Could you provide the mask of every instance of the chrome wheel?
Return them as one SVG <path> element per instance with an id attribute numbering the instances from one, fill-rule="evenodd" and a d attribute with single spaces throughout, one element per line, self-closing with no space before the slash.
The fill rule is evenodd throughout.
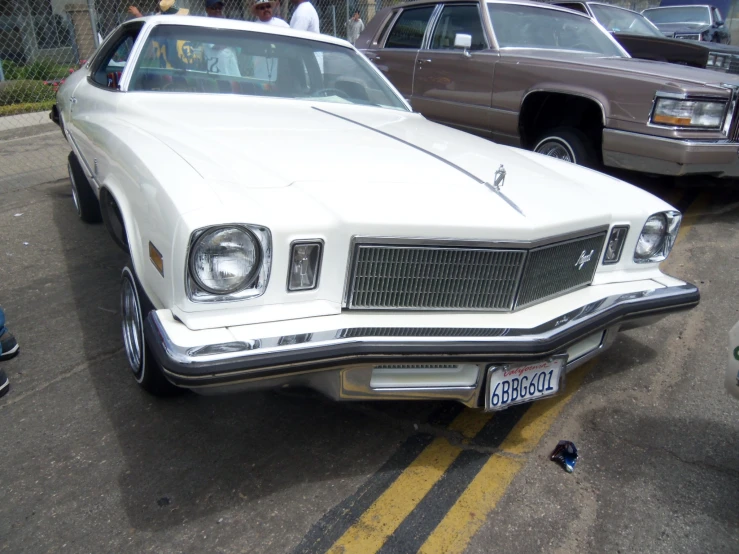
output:
<path id="1" fill-rule="evenodd" d="M 554 137 L 553 137 L 542 140 L 535 148 L 534 151 L 538 153 L 572 163 L 576 163 L 575 155 L 570 146 L 566 142 Z"/>
<path id="2" fill-rule="evenodd" d="M 122 325 L 124 344 L 127 357 L 132 370 L 137 377 L 142 373 L 142 366 L 144 342 L 141 309 L 138 294 L 130 276 L 124 272 L 121 294 L 121 303 Z"/>
<path id="3" fill-rule="evenodd" d="M 73 173 L 72 168 L 70 163 L 68 163 L 68 171 L 72 189 L 72 196 L 76 211 L 79 217 L 82 216 L 79 198 L 79 194 Z"/>

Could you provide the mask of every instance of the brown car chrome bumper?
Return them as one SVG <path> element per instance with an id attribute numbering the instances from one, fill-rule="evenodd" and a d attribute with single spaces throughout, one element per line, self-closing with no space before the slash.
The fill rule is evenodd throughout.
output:
<path id="1" fill-rule="evenodd" d="M 724 141 L 703 142 L 671 139 L 605 128 L 603 132 L 603 161 L 606 166 L 655 174 L 678 176 L 696 174 L 704 174 L 719 177 L 739 177 L 739 143 Z"/>

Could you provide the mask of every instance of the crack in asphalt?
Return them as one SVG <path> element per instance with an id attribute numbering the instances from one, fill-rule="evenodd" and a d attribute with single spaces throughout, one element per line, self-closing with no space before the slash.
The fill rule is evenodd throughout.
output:
<path id="1" fill-rule="evenodd" d="M 604 429 L 599 429 L 597 425 L 593 425 L 592 428 L 595 431 L 599 431 L 633 447 L 641 450 L 661 452 L 669 456 L 686 465 L 702 467 L 713 470 L 719 473 L 733 477 L 739 477 L 739 471 L 702 460 L 690 460 L 682 457 L 673 451 L 665 447 L 647 445 L 635 443 L 612 432 Z"/>
<path id="2" fill-rule="evenodd" d="M 125 348 L 121 347 L 113 351 L 100 354 L 76 366 L 70 370 L 46 382 L 39 386 L 25 392 L 19 395 L 13 396 L 9 398 L 5 401 L 0 403 L 0 410 L 5 409 L 21 401 L 27 397 L 35 394 L 47 388 L 51 385 L 57 383 L 86 369 L 91 365 L 111 358 L 123 352 Z"/>

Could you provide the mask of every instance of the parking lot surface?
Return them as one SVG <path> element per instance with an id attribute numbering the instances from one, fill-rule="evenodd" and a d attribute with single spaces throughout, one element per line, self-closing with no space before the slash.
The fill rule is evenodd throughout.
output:
<path id="1" fill-rule="evenodd" d="M 216 397 L 188 394 L 172 400 L 155 399 L 142 392 L 131 377 L 122 347 L 118 307 L 120 272 L 126 260 L 102 227 L 82 224 L 76 217 L 63 167 L 55 173 L 0 180 L 0 303 L 21 346 L 20 356 L 1 365 L 11 379 L 11 393 L 0 400 L 0 552 L 447 552 L 739 552 L 739 407 L 722 389 L 728 331 L 739 317 L 739 184 L 705 179 L 678 180 L 640 178 L 638 184 L 673 203 L 687 215 L 676 247 L 663 269 L 700 287 L 703 301 L 695 310 L 670 316 L 651 327 L 623 332 L 608 352 L 568 375 L 565 395 L 491 415 L 440 402 L 335 403 L 309 391 L 291 389 Z M 62 139 L 41 125 L 36 134 L 0 138 L 0 159 L 9 164 L 27 151 L 59 150 Z M 574 440 L 581 456 L 572 475 L 547 459 L 559 439 Z"/>

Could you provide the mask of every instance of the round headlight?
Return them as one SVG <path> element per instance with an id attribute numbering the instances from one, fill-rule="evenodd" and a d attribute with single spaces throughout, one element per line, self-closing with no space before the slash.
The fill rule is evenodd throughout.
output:
<path id="1" fill-rule="evenodd" d="M 662 214 L 655 214 L 648 219 L 645 224 L 636 246 L 635 253 L 635 258 L 640 259 L 647 259 L 651 257 L 662 247 L 664 239 L 667 233 L 667 222 L 666 217 Z"/>
<path id="2" fill-rule="evenodd" d="M 207 292 L 214 294 L 230 294 L 245 288 L 252 283 L 259 269 L 261 253 L 258 241 L 251 232 L 243 228 L 237 227 L 226 227 L 207 231 L 197 239 L 192 249 L 190 257 L 190 268 L 191 274 L 197 285 Z"/>

